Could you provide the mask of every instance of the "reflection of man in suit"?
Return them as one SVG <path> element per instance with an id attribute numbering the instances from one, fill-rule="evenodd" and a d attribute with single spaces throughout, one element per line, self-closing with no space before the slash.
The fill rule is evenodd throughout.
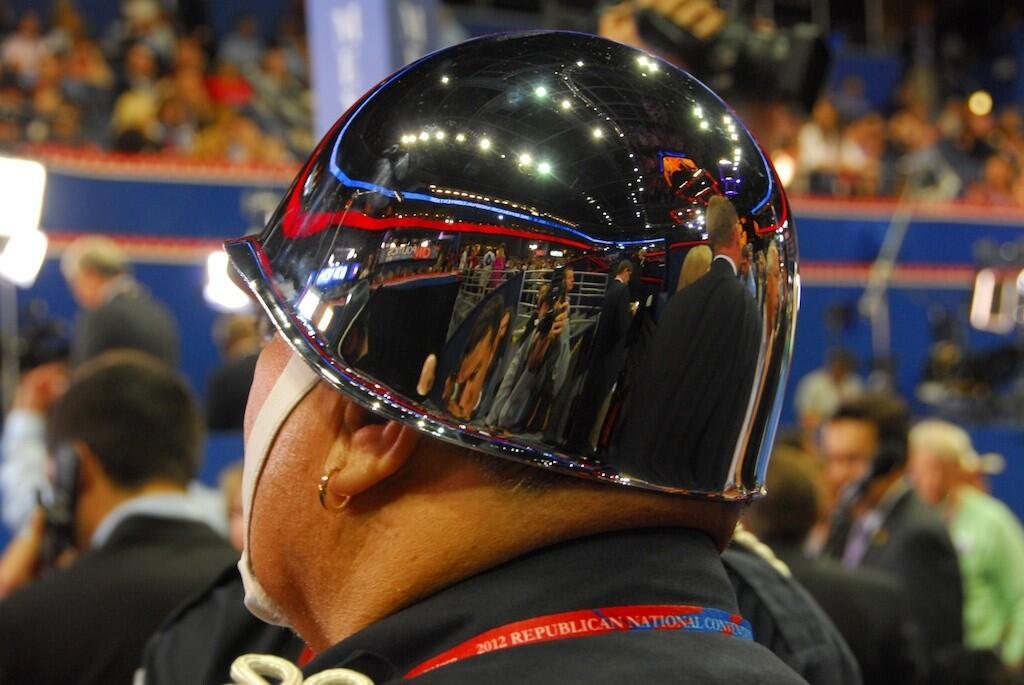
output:
<path id="1" fill-rule="evenodd" d="M 825 460 L 825 475 L 829 486 L 844 493 L 845 502 L 833 517 L 826 550 L 849 568 L 867 566 L 890 572 L 898 578 L 905 594 L 911 614 L 923 636 L 928 653 L 934 656 L 940 649 L 959 646 L 962 642 L 962 588 L 957 556 L 948 532 L 938 515 L 915 495 L 905 478 L 909 413 L 903 402 L 888 396 L 866 395 L 860 399 L 844 403 L 822 429 L 822 453 Z"/>
<path id="2" fill-rule="evenodd" d="M 573 422 L 573 434 L 570 438 L 584 449 L 593 447 L 592 432 L 606 400 L 625 361 L 626 355 L 626 334 L 636 305 L 630 303 L 630 280 L 635 269 L 629 260 L 624 259 L 615 267 L 614 276 L 607 286 L 593 340 L 590 372 L 580 398 L 580 407 Z"/>
<path id="3" fill-rule="evenodd" d="M 667 304 L 642 367 L 636 389 L 629 400 L 612 465 L 639 477 L 710 489 L 722 488 L 728 475 L 720 465 L 728 465 L 732 456 L 748 403 L 761 339 L 761 317 L 753 296 L 736 277 L 747 239 L 730 200 L 717 195 L 708 204 L 706 224 L 714 258 L 707 274 L 673 296 Z M 688 407 L 680 419 L 679 407 Z"/>

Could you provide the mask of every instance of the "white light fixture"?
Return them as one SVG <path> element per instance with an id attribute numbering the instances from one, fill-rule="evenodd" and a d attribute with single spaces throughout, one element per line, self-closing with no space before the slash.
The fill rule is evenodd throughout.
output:
<path id="1" fill-rule="evenodd" d="M 227 254 L 220 250 L 210 253 L 207 259 L 207 267 L 206 282 L 203 293 L 205 299 L 214 309 L 224 312 L 241 311 L 250 305 L 250 297 L 230 279 L 229 274 L 230 265 Z"/>
<path id="2" fill-rule="evenodd" d="M 543 175 L 550 173 L 552 168 L 550 163 L 545 161 L 539 163 L 537 168 L 539 173 Z"/>
<path id="3" fill-rule="evenodd" d="M 28 160 L 0 157 L 0 205 L 3 209 L 3 214 L 0 218 L 0 277 L 22 287 L 29 287 L 33 284 L 44 259 L 47 247 L 47 237 L 38 229 L 45 189 L 46 170 L 40 163 Z"/>

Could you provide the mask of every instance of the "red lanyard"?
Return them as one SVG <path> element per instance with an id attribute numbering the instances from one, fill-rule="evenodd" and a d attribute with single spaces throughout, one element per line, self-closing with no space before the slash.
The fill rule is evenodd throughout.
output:
<path id="1" fill-rule="evenodd" d="M 504 625 L 484 632 L 416 666 L 403 677 L 408 680 L 440 667 L 490 652 L 525 645 L 618 632 L 671 631 L 720 633 L 748 640 L 753 640 L 750 624 L 740 616 L 716 609 L 690 605 L 627 605 L 574 611 L 537 617 Z"/>

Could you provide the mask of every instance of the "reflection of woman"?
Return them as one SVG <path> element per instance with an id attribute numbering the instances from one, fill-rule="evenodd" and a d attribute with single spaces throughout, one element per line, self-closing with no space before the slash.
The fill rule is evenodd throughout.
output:
<path id="1" fill-rule="evenodd" d="M 678 280 L 676 291 L 681 290 L 695 281 L 708 272 L 712 259 L 712 250 L 706 245 L 699 245 L 690 249 L 685 256 Z"/>
<path id="2" fill-rule="evenodd" d="M 492 267 L 492 271 L 489 283 L 489 289 L 493 289 L 500 285 L 504 277 L 504 271 L 506 267 L 506 254 L 503 246 L 498 246 Z"/>

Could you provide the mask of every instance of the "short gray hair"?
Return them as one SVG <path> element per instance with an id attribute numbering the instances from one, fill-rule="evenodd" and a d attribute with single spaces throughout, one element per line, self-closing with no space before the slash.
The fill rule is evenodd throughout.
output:
<path id="1" fill-rule="evenodd" d="M 105 276 L 114 277 L 127 272 L 127 262 L 124 252 L 113 240 L 105 237 L 92 235 L 79 238 L 72 242 L 65 250 L 61 260 L 61 270 L 66 279 L 72 279 L 84 270 L 90 270 Z"/>

